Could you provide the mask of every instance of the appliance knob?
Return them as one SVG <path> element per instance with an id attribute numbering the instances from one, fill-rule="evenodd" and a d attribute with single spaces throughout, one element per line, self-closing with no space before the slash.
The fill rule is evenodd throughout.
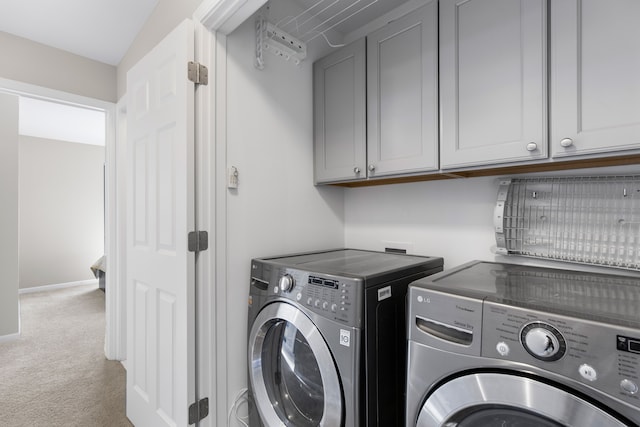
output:
<path id="1" fill-rule="evenodd" d="M 565 138 L 561 140 L 560 143 L 561 146 L 567 148 L 572 146 L 573 144 L 573 140 L 570 138 Z"/>
<path id="2" fill-rule="evenodd" d="M 294 288 L 295 282 L 292 276 L 288 274 L 286 274 L 281 277 L 279 281 L 279 285 L 281 289 L 283 292 L 287 292 L 292 291 L 290 290 Z"/>
<path id="3" fill-rule="evenodd" d="M 332 312 L 336 312 L 337 308 L 337 303 L 336 305 L 335 303 L 331 305 L 331 310 Z"/>
<path id="4" fill-rule="evenodd" d="M 639 389 L 637 384 L 631 380 L 627 379 L 623 379 L 620 383 L 620 387 L 622 391 L 631 395 L 635 395 L 638 391 Z"/>
<path id="5" fill-rule="evenodd" d="M 557 329 L 550 325 L 542 322 L 532 322 L 524 326 L 521 333 L 521 341 L 526 351 L 537 359 L 545 361 L 554 361 L 559 359 L 565 354 L 566 348 L 566 343 L 563 337 Z"/>
<path id="6" fill-rule="evenodd" d="M 325 300 L 322 304 L 322 308 L 325 310 L 328 309 L 329 305 L 330 304 L 326 301 Z"/>

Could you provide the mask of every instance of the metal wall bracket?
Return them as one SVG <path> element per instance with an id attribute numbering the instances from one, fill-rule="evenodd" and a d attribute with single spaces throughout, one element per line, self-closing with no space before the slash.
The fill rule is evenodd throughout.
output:
<path id="1" fill-rule="evenodd" d="M 197 252 L 204 251 L 208 249 L 208 231 L 193 231 L 188 234 L 188 250 L 191 252 Z"/>
<path id="2" fill-rule="evenodd" d="M 296 38 L 285 32 L 276 26 L 266 21 L 263 16 L 258 16 L 255 24 L 256 34 L 256 59 L 255 64 L 258 69 L 264 69 L 264 58 L 263 53 L 266 51 L 288 61 L 291 60 L 294 64 L 299 65 L 302 60 L 306 58 L 307 54 L 307 48 L 306 43 Z"/>
<path id="3" fill-rule="evenodd" d="M 188 79 L 193 82 L 197 84 L 206 85 L 208 84 L 208 71 L 207 67 L 201 64 L 196 62 L 190 61 L 188 64 Z"/>
<path id="4" fill-rule="evenodd" d="M 203 419 L 208 416 L 209 412 L 209 398 L 204 398 L 190 405 L 188 410 L 189 414 L 189 424 L 195 424 Z"/>

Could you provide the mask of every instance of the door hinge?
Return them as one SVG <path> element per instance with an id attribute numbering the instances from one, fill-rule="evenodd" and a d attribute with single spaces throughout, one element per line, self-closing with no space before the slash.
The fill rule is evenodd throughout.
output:
<path id="1" fill-rule="evenodd" d="M 188 64 L 188 79 L 193 82 L 197 84 L 206 85 L 208 84 L 208 71 L 207 67 L 201 64 L 196 62 L 190 61 Z"/>
<path id="2" fill-rule="evenodd" d="M 194 231 L 188 233 L 188 251 L 193 252 L 197 252 L 204 251 L 208 249 L 208 231 Z"/>
<path id="3" fill-rule="evenodd" d="M 189 424 L 195 424 L 203 419 L 208 416 L 209 412 L 209 398 L 204 398 L 194 403 L 189 406 Z"/>

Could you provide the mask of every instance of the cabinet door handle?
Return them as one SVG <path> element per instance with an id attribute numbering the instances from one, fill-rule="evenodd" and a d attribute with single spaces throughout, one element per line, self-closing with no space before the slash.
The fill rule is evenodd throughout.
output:
<path id="1" fill-rule="evenodd" d="M 354 174 L 356 174 L 356 175 L 360 173 L 360 168 L 358 167 L 354 167 L 353 172 L 354 170 Z"/>
<path id="2" fill-rule="evenodd" d="M 371 164 L 368 167 L 369 171 L 373 172 L 375 169 L 375 165 Z"/>
<path id="3" fill-rule="evenodd" d="M 565 148 L 570 147 L 573 145 L 573 140 L 570 138 L 565 138 L 560 141 L 560 145 Z"/>
<path id="4" fill-rule="evenodd" d="M 536 150 L 537 148 L 537 144 L 535 142 L 531 142 L 526 145 L 526 149 L 531 152 Z"/>

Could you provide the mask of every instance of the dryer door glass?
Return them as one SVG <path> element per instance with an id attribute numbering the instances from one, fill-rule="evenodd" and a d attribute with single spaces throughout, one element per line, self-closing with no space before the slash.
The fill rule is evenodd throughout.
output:
<path id="1" fill-rule="evenodd" d="M 417 427 L 437 427 L 443 426 L 460 427 L 554 427 L 569 426 L 592 427 L 627 427 L 624 423 L 598 407 L 567 391 L 530 378 L 504 373 L 477 373 L 454 378 L 435 389 L 427 398 L 418 416 Z"/>
<path id="2" fill-rule="evenodd" d="M 293 324 L 283 320 L 275 320 L 266 333 L 262 353 L 263 375 L 269 397 L 276 411 L 281 419 L 289 420 L 292 425 L 299 426 L 314 426 L 318 425 L 322 417 L 324 402 L 323 386 L 317 361 L 307 340 Z"/>
<path id="3" fill-rule="evenodd" d="M 250 382 L 256 406 L 264 424 L 270 426 L 311 427 L 332 427 L 342 425 L 343 398 L 336 367 L 330 350 L 320 331 L 315 325 L 303 312 L 289 304 L 278 302 L 266 306 L 257 316 L 250 332 L 249 343 Z"/>
<path id="4" fill-rule="evenodd" d="M 479 409 L 470 413 L 460 413 L 448 422 L 458 427 L 552 427 L 563 427 L 561 424 L 537 414 L 532 413 L 524 410 L 517 410 L 506 407 L 501 407 L 487 406 L 489 407 Z"/>

